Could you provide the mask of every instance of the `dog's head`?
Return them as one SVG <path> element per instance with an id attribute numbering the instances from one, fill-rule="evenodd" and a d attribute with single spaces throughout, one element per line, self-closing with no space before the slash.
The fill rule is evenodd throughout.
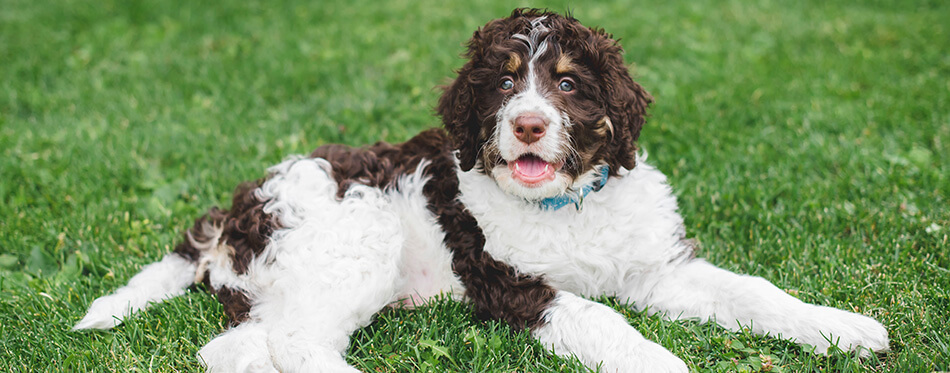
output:
<path id="1" fill-rule="evenodd" d="M 622 57 L 622 48 L 603 30 L 585 27 L 571 17 L 534 9 L 516 9 L 510 17 L 493 21 L 476 31 L 468 44 L 467 63 L 459 70 L 457 79 L 444 91 L 437 109 L 459 152 L 460 166 L 465 172 L 475 167 L 492 177 L 506 193 L 536 200 L 568 193 L 596 180 L 601 167 L 606 165 L 613 175 L 622 167 L 632 169 L 635 164 L 636 142 L 652 97 L 630 77 Z"/>

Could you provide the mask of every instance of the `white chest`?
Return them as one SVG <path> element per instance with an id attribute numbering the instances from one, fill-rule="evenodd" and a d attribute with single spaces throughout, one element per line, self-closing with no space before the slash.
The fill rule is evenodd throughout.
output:
<path id="1" fill-rule="evenodd" d="M 664 175 L 644 162 L 635 169 L 616 178 L 611 178 L 602 190 L 587 196 L 580 211 L 571 205 L 555 211 L 543 210 L 536 205 L 503 193 L 490 178 L 475 172 L 460 173 L 462 201 L 476 217 L 486 236 L 486 249 L 492 256 L 513 266 L 523 273 L 541 275 L 556 288 L 588 296 L 614 294 L 633 278 L 645 272 L 660 270 L 684 255 L 682 218 L 678 215 L 675 197 L 671 194 Z"/>

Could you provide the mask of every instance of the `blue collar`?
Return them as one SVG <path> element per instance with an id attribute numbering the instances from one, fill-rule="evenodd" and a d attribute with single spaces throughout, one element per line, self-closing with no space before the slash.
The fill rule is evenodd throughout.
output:
<path id="1" fill-rule="evenodd" d="M 601 190 L 608 180 L 609 174 L 609 167 L 605 165 L 598 168 L 599 179 L 588 185 L 583 186 L 579 193 L 562 194 L 557 196 L 547 198 L 538 202 L 539 206 L 544 210 L 555 211 L 570 204 L 574 204 L 577 210 L 580 210 L 584 199 L 589 193 Z"/>

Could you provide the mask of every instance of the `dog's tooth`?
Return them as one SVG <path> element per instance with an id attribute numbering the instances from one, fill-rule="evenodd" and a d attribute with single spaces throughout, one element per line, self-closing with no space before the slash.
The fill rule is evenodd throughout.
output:
<path id="1" fill-rule="evenodd" d="M 515 162 L 515 170 L 520 172 L 520 164 L 519 162 Z"/>

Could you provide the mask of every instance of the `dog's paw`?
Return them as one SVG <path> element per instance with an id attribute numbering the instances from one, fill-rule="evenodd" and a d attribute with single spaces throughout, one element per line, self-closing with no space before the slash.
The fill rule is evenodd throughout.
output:
<path id="1" fill-rule="evenodd" d="M 266 331 L 258 326 L 251 324 L 243 324 L 225 332 L 213 339 L 198 352 L 199 361 L 205 366 L 207 372 L 277 373 L 278 371 L 271 360 L 268 348 L 266 344 Z"/>
<path id="2" fill-rule="evenodd" d="M 688 368 L 684 362 L 672 353 L 660 345 L 650 341 L 646 341 L 634 346 L 620 356 L 615 359 L 610 359 L 603 361 L 600 372 L 611 373 L 642 372 L 644 373 L 651 372 L 663 373 L 672 372 L 688 372 Z"/>
<path id="3" fill-rule="evenodd" d="M 558 293 L 552 306 L 545 312 L 544 319 L 545 323 L 532 329 L 532 334 L 548 349 L 561 356 L 574 356 L 591 368 L 604 372 L 616 373 L 639 372 L 687 372 L 686 365 L 677 357 L 661 346 L 644 338 L 638 331 L 628 324 L 625 318 L 609 307 L 563 291 Z"/>
<path id="4" fill-rule="evenodd" d="M 858 351 L 861 357 L 868 356 L 871 351 L 885 351 L 889 349 L 889 340 L 886 328 L 879 322 L 869 317 L 859 314 L 826 307 L 819 307 L 815 314 L 816 320 L 822 320 L 817 334 L 806 338 L 799 338 L 799 342 L 814 346 L 816 353 L 826 354 L 833 345 L 844 351 Z"/>
<path id="5" fill-rule="evenodd" d="M 96 299 L 91 305 L 87 313 L 73 328 L 73 330 L 98 329 L 110 329 L 122 323 L 122 319 L 131 313 L 127 302 L 123 302 L 114 295 L 110 295 Z"/>

